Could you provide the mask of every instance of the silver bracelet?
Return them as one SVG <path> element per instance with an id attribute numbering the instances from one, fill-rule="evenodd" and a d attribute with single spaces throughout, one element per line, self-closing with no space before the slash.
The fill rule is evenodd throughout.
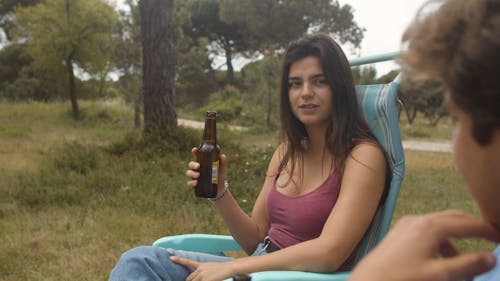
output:
<path id="1" fill-rule="evenodd" d="M 210 201 L 214 202 L 219 200 L 223 198 L 228 190 L 229 189 L 229 185 L 227 181 L 228 180 L 224 180 L 224 189 L 222 193 L 217 195 L 216 197 L 212 198 L 206 198 Z"/>

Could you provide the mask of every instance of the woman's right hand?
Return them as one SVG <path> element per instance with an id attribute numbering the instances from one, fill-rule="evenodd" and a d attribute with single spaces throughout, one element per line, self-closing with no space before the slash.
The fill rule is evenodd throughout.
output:
<path id="1" fill-rule="evenodd" d="M 190 161 L 188 164 L 188 170 L 186 171 L 186 175 L 188 179 L 187 185 L 192 188 L 194 188 L 197 184 L 197 179 L 199 178 L 200 174 L 198 170 L 200 166 L 199 162 L 194 161 Z M 220 154 L 219 178 L 219 188 L 222 187 L 225 179 L 226 170 L 227 158 L 225 154 Z M 197 147 L 193 147 L 191 151 L 193 155 L 193 156 L 196 160 L 196 154 L 198 150 L 198 148 Z"/>
<path id="2" fill-rule="evenodd" d="M 194 161 L 190 161 L 188 164 L 188 170 L 186 171 L 186 175 L 188 178 L 187 186 L 194 188 L 197 184 L 197 180 L 200 175 L 198 171 L 200 165 L 198 162 Z M 195 159 L 196 159 L 196 154 L 198 150 L 198 148 L 197 147 L 193 147 L 191 151 Z"/>

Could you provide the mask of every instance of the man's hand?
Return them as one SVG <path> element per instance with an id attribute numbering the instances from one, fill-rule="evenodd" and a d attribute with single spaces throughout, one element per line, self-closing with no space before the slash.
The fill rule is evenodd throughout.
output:
<path id="1" fill-rule="evenodd" d="M 463 280 L 469 280 L 477 275 L 490 270 L 496 265 L 496 258 L 488 252 L 459 253 L 449 239 L 454 238 L 468 238 L 477 237 L 496 242 L 500 242 L 500 233 L 484 221 L 465 214 L 459 211 L 445 211 L 426 215 L 404 217 L 396 225 L 378 247 L 362 260 L 354 270 L 349 281 L 369 280 L 373 281 L 380 280 L 450 281 Z"/>

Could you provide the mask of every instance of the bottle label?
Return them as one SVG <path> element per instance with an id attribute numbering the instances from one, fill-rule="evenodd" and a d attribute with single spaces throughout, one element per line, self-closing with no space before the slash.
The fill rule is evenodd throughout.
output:
<path id="1" fill-rule="evenodd" d="M 219 161 L 214 161 L 216 162 L 212 162 L 212 176 L 211 180 L 212 184 L 218 184 L 218 175 L 219 165 Z"/>

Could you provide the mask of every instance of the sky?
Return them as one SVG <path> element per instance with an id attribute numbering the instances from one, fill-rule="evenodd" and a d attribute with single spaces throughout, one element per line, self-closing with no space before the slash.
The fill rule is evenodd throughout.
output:
<path id="1" fill-rule="evenodd" d="M 339 0 L 339 4 L 348 4 L 352 6 L 354 11 L 354 20 L 362 27 L 366 29 L 363 39 L 361 43 L 361 48 L 358 55 L 351 52 L 349 47 L 345 46 L 344 50 L 348 58 L 352 58 L 369 56 L 401 50 L 401 38 L 404 31 L 408 25 L 413 19 L 416 13 L 426 0 Z M 390 71 L 398 68 L 397 64 L 390 61 L 373 64 L 377 70 L 377 76 L 383 75 Z"/>

